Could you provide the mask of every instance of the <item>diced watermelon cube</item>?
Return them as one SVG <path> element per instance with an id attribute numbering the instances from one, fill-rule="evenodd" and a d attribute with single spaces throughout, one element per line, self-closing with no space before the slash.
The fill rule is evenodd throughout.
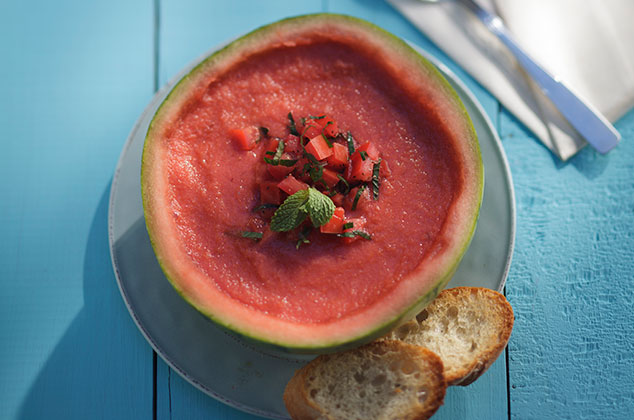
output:
<path id="1" fill-rule="evenodd" d="M 289 175 L 281 181 L 277 185 L 279 189 L 285 192 L 289 195 L 292 195 L 298 191 L 308 189 L 309 187 L 307 184 L 298 180 L 292 175 Z"/>
<path id="2" fill-rule="evenodd" d="M 302 150 L 299 140 L 299 137 L 295 136 L 295 135 L 290 134 L 284 139 L 285 145 L 285 152 L 287 152 L 293 154 L 299 154 L 303 151 Z"/>
<path id="3" fill-rule="evenodd" d="M 335 206 L 340 207 L 342 207 L 344 202 L 344 195 L 340 193 L 338 193 L 331 197 L 331 199 L 335 205 Z"/>
<path id="4" fill-rule="evenodd" d="M 229 130 L 229 136 L 231 140 L 235 142 L 240 149 L 245 150 L 251 150 L 255 148 L 256 142 L 259 136 L 258 128 L 254 127 L 248 127 L 240 129 L 233 129 Z"/>
<path id="5" fill-rule="evenodd" d="M 344 169 L 348 161 L 349 155 L 347 146 L 337 143 L 333 143 L 332 155 L 327 158 L 326 161 L 329 166 L 336 169 L 340 170 Z"/>
<path id="6" fill-rule="evenodd" d="M 346 179 L 350 182 L 366 182 L 372 180 L 374 162 L 368 156 L 364 161 L 358 150 L 357 152 L 356 150 L 348 164 L 348 167 L 346 173 Z"/>
<path id="7" fill-rule="evenodd" d="M 330 137 L 336 137 L 338 133 L 338 127 L 337 123 L 329 116 L 327 114 L 325 118 L 319 120 L 322 124 L 321 123 L 323 133 L 327 136 Z"/>
<path id="8" fill-rule="evenodd" d="M 321 160 L 325 159 L 333 154 L 333 148 L 329 146 L 325 138 L 321 134 L 312 138 L 305 147 L 306 152 L 312 154 L 317 160 Z"/>
<path id="9" fill-rule="evenodd" d="M 336 234 L 342 232 L 344 223 L 345 215 L 345 210 L 340 207 L 336 207 L 332 217 L 328 222 L 320 227 L 320 231 L 323 233 L 332 233 Z"/>
<path id="10" fill-rule="evenodd" d="M 372 143 L 371 142 L 367 142 L 363 144 L 355 151 L 360 152 L 366 152 L 370 159 L 376 161 L 378 160 L 380 156 L 379 151 L 376 146 Z"/>
<path id="11" fill-rule="evenodd" d="M 328 187 L 333 187 L 340 181 L 338 177 L 338 173 L 334 171 L 327 168 L 323 168 L 322 178 L 324 182 L 325 182 Z"/>
<path id="12" fill-rule="evenodd" d="M 336 137 L 338 134 L 338 124 L 328 115 L 321 114 L 317 116 L 322 118 L 306 118 L 305 123 L 298 129 L 300 134 L 303 134 L 307 138 L 313 138 L 320 134 L 323 134 L 329 137 Z"/>

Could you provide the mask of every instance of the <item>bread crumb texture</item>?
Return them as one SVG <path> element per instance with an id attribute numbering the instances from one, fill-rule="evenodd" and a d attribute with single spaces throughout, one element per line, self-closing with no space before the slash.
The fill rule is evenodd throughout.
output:
<path id="1" fill-rule="evenodd" d="M 467 385 L 481 375 L 497 358 L 508 342 L 513 324 L 513 312 L 511 306 L 503 295 L 491 289 L 467 287 L 460 287 L 443 291 L 436 299 L 413 320 L 402 325 L 389 334 L 386 338 L 400 340 L 412 344 L 428 348 L 440 356 L 445 367 L 445 377 L 450 385 Z"/>
<path id="2" fill-rule="evenodd" d="M 303 417 L 295 415 L 292 405 L 287 401 L 287 407 L 294 419 L 312 418 L 358 420 L 381 419 L 390 420 L 423 419 L 429 418 L 443 402 L 446 388 L 442 363 L 438 357 L 431 351 L 401 342 L 386 340 L 361 347 L 352 351 L 320 356 L 297 373 L 304 381 L 299 385 L 304 388 L 306 404 L 317 407 L 318 417 Z"/>

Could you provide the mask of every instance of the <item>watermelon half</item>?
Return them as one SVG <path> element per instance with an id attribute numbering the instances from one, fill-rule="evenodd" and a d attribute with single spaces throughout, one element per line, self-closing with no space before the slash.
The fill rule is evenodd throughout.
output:
<path id="1" fill-rule="evenodd" d="M 483 191 L 483 169 L 477 137 L 469 117 L 454 90 L 435 67 L 399 38 L 363 20 L 342 15 L 318 14 L 286 19 L 255 30 L 207 57 L 176 85 L 155 114 L 145 139 L 141 178 L 145 220 L 153 249 L 167 278 L 184 299 L 216 323 L 247 339 L 291 352 L 322 353 L 356 346 L 374 339 L 420 311 L 443 289 L 456 269 L 474 233 Z M 366 215 L 375 229 L 372 240 L 343 244 L 331 238 L 311 237 L 311 243 L 298 248 L 283 235 L 266 233 L 267 241 L 255 242 L 229 233 L 248 227 L 267 230 L 251 213 L 260 196 L 257 187 L 261 158 L 253 151 L 239 151 L 226 133 L 232 128 L 265 126 L 283 137 L 289 111 L 301 116 L 323 111 L 335 117 L 341 127 L 376 142 L 390 165 L 391 177 L 383 184 L 381 196 Z"/>

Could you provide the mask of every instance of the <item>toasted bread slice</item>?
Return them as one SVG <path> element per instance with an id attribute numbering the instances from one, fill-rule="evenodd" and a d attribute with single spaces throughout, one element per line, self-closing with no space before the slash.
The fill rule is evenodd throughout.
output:
<path id="1" fill-rule="evenodd" d="M 428 419 L 442 404 L 447 386 L 443 376 L 443 367 L 440 358 L 429 350 L 399 341 L 384 340 L 372 343 L 359 348 L 335 354 L 320 356 L 296 372 L 285 389 L 284 400 L 288 411 L 294 420 L 384 420 L 400 419 L 416 420 Z"/>
<path id="2" fill-rule="evenodd" d="M 413 320 L 400 326 L 385 338 L 398 340 L 428 348 L 440 356 L 444 365 L 444 375 L 449 385 L 468 385 L 485 372 L 497 358 L 506 346 L 510 337 L 514 319 L 513 310 L 503 295 L 490 289 L 470 287 L 460 287 L 445 290 Z"/>

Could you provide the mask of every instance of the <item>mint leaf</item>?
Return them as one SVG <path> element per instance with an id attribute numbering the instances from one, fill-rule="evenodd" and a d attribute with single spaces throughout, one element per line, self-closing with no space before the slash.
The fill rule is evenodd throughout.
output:
<path id="1" fill-rule="evenodd" d="M 273 216 L 270 227 L 272 231 L 281 232 L 289 231 L 300 225 L 306 218 L 308 214 L 306 207 L 309 200 L 309 190 L 301 190 L 288 197 L 276 211 Z"/>
<path id="2" fill-rule="evenodd" d="M 308 190 L 301 190 L 288 197 L 275 212 L 271 221 L 271 230 L 279 232 L 289 231 L 297 227 L 309 217 L 315 227 L 319 227 L 327 223 L 333 215 L 335 209 L 335 205 L 330 198 L 311 186 Z"/>
<path id="3" fill-rule="evenodd" d="M 327 223 L 331 218 L 336 207 L 330 198 L 316 189 L 311 187 L 308 191 L 309 193 L 309 198 L 306 207 L 314 227 L 319 227 Z"/>

